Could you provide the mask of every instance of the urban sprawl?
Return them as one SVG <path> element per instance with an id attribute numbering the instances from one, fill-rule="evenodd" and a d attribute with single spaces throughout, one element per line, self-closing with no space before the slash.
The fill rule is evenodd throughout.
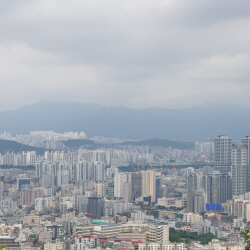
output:
<path id="1" fill-rule="evenodd" d="M 90 139 L 95 144 L 76 147 L 67 146 L 63 141 L 76 140 L 88 141 L 86 133 L 58 133 L 51 131 L 37 131 L 28 133 L 20 133 L 13 135 L 7 132 L 0 134 L 0 140 L 17 142 L 35 149 L 31 151 L 11 151 L 7 148 L 0 155 L 0 245 L 10 249 L 35 250 L 84 250 L 93 249 L 170 250 L 199 249 L 204 250 L 243 250 L 246 246 L 240 232 L 250 227 L 250 136 L 245 136 L 240 143 L 233 143 L 230 137 L 221 134 L 215 138 L 193 143 L 193 147 L 189 149 L 143 145 L 132 145 L 122 144 L 127 140 L 118 138 L 95 137 Z M 38 153 L 35 148 L 44 149 L 44 153 Z"/>

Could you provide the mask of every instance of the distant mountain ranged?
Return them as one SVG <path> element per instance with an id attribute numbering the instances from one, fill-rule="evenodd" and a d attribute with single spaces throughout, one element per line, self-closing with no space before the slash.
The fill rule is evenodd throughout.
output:
<path id="1" fill-rule="evenodd" d="M 96 136 L 119 137 L 133 139 L 161 138 L 176 141 L 198 140 L 207 137 L 213 138 L 219 134 L 226 134 L 235 139 L 240 139 L 245 135 L 250 133 L 250 109 L 232 106 L 214 105 L 207 105 L 185 109 L 165 109 L 161 108 L 139 109 L 134 109 L 114 107 L 105 107 L 95 104 L 78 103 L 68 102 L 53 102 L 43 101 L 35 104 L 24 106 L 16 110 L 12 110 L 0 112 L 0 132 L 9 131 L 13 133 L 22 131 L 27 132 L 37 130 L 53 130 L 57 132 L 73 131 L 77 132 L 84 131 L 89 137 Z"/>

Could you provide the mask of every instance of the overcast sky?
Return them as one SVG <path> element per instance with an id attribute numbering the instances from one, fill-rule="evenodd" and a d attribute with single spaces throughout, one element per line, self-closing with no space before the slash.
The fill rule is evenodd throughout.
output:
<path id="1" fill-rule="evenodd" d="M 78 0 L 41 0 L 19 1 L 1 0 L 0 5 L 0 110 L 12 109 L 41 100 L 60 100 L 96 103 L 107 106 L 118 106 L 136 108 L 158 107 L 171 108 L 185 108 L 210 103 L 231 103 L 250 107 L 250 69 L 250 1 L 210 0 L 114 0 Z"/>

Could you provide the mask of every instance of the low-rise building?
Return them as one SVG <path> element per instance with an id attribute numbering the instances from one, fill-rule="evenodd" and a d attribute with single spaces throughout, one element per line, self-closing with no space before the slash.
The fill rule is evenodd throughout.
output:
<path id="1" fill-rule="evenodd" d="M 41 217 L 37 215 L 33 215 L 35 214 L 32 215 L 24 216 L 23 220 L 23 224 L 37 224 L 41 222 Z"/>
<path id="2" fill-rule="evenodd" d="M 158 249 L 167 250 L 183 250 L 184 248 L 184 244 L 182 243 L 169 243 L 165 244 L 155 243 L 139 243 L 139 248 L 137 249 L 142 250 L 160 250 Z"/>
<path id="3" fill-rule="evenodd" d="M 46 243 L 44 246 L 44 250 L 62 250 L 64 249 L 64 245 L 63 243 L 58 241 L 59 242 L 51 243 Z"/>
<path id="4" fill-rule="evenodd" d="M 183 221 L 186 222 L 194 223 L 202 221 L 203 219 L 201 215 L 192 213 L 191 212 L 189 213 L 184 213 L 183 216 Z"/>

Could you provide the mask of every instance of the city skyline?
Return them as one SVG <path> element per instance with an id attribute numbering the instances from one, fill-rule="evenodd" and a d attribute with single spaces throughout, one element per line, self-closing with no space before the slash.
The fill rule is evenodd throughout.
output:
<path id="1" fill-rule="evenodd" d="M 95 137 L 95 141 L 103 142 L 98 148 L 91 148 L 87 145 L 68 145 L 61 148 L 60 140 L 85 141 L 88 134 L 84 132 L 77 133 L 73 132 L 57 133 L 53 131 L 36 131 L 26 134 L 19 134 L 14 137 L 9 133 L 0 134 L 4 137 L 25 142 L 32 145 L 41 145 L 45 151 L 41 153 L 22 149 L 12 152 L 8 146 L 0 152 L 0 219 L 2 223 L 0 230 L 0 243 L 6 241 L 7 246 L 21 246 L 22 250 L 27 250 L 22 242 L 36 244 L 28 250 L 42 250 L 40 245 L 44 246 L 44 250 L 79 250 L 83 249 L 102 250 L 109 248 L 115 250 L 121 249 L 148 250 L 152 248 L 162 250 L 207 249 L 208 244 L 211 250 L 222 249 L 232 245 L 228 250 L 244 250 L 245 244 L 240 236 L 235 243 L 235 235 L 240 224 L 242 229 L 247 228 L 250 221 L 249 148 L 249 136 L 244 137 L 241 144 L 234 144 L 229 136 L 219 135 L 212 141 L 203 141 L 194 143 L 194 148 L 180 149 L 159 146 L 114 144 L 102 137 Z M 48 140 L 54 148 L 49 150 L 47 146 Z M 32 242 L 34 231 L 37 236 Z"/>
<path id="2" fill-rule="evenodd" d="M 8 1 L 0 1 L 0 154 L 0 250 L 209 250 L 239 250 L 250 249 L 250 76 L 248 66 L 250 59 L 250 36 L 247 31 L 250 24 L 250 1 L 186 0 L 107 0 L 103 1 L 93 0 L 36 0 Z"/>

